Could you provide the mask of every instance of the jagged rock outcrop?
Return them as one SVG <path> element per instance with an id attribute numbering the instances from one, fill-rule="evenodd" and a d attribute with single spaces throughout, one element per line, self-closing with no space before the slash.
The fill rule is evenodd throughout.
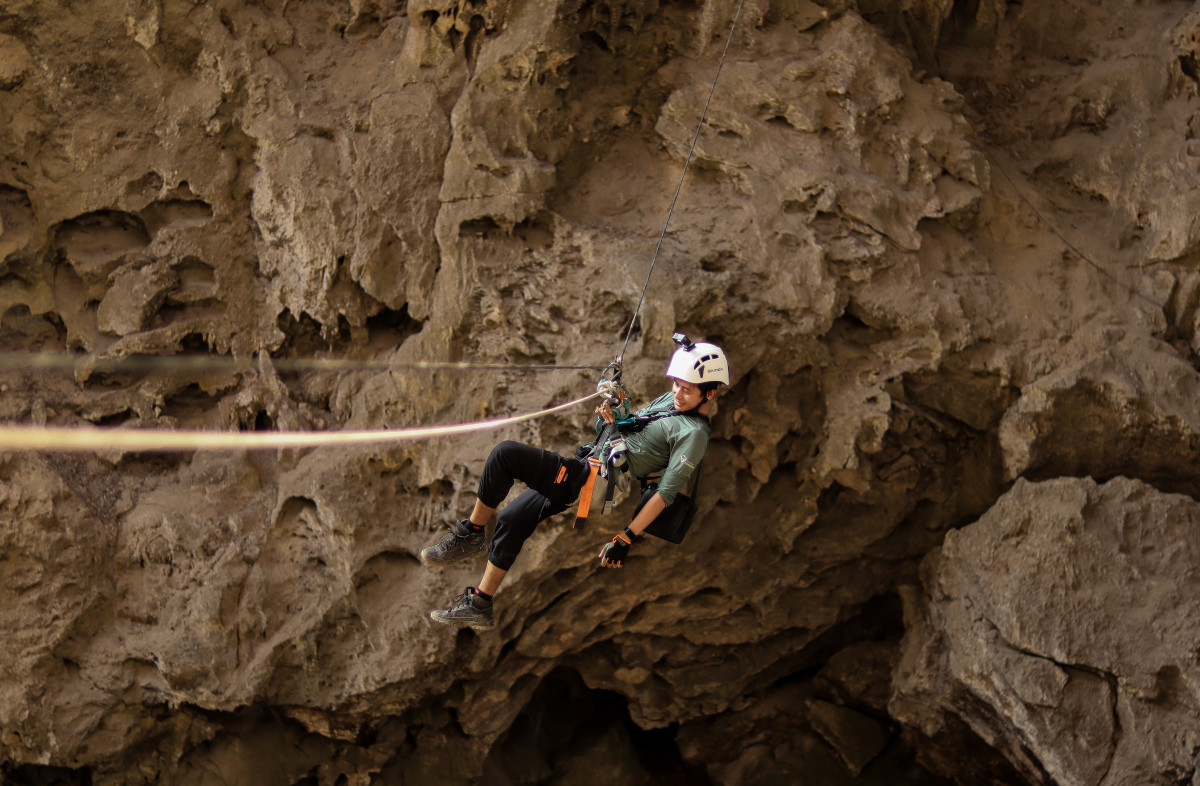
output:
<path id="1" fill-rule="evenodd" d="M 625 379 L 640 401 L 657 393 L 675 329 L 721 342 L 731 354 L 735 382 L 719 401 L 696 527 L 682 546 L 639 541 L 625 570 L 595 571 L 592 555 L 633 503 L 581 534 L 552 519 L 532 538 L 500 594 L 498 630 L 486 635 L 435 628 L 425 614 L 477 579 L 479 565 L 427 570 L 414 556 L 469 507 L 482 457 L 503 436 L 570 451 L 586 431 L 587 411 L 563 413 L 497 432 L 375 447 L 236 452 L 0 453 L 0 774 L 22 783 L 142 784 L 530 782 L 1176 784 L 1196 777 L 1195 614 L 1185 600 L 1196 557 L 1189 533 L 1200 455 L 1196 401 L 1200 355 L 1196 148 L 1199 16 L 1186 4 L 782 2 L 743 7 L 710 99 L 737 4 L 590 3 L 109 0 L 66 6 L 22 0 L 0 9 L 0 343 L 3 421 L 85 427 L 325 430 L 462 422 L 572 401 L 596 383 L 590 370 L 520 371 L 517 364 L 604 365 L 625 345 Z M 513 364 L 501 372 L 413 368 L 428 359 Z M 707 117 L 667 231 L 658 241 L 706 103 Z"/>
<path id="2" fill-rule="evenodd" d="M 926 736 L 949 741 L 963 727 L 985 739 L 1027 782 L 1065 784 L 1134 783 L 1186 783 L 1195 779 L 1198 752 L 1195 633 L 1200 612 L 1195 605 L 1198 505 L 1192 497 L 1159 492 L 1142 482 L 1120 477 L 1100 486 L 1090 479 L 1060 479 L 1035 484 L 1020 479 L 979 522 L 948 534 L 943 546 L 928 558 L 922 575 L 928 598 L 912 597 L 904 649 L 896 673 L 892 713 Z M 960 767 L 954 743 L 940 750 L 941 769 L 957 772 Z"/>

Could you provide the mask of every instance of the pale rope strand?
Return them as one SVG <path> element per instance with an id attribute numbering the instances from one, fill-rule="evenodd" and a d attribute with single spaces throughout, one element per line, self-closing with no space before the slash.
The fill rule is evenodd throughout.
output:
<path id="1" fill-rule="evenodd" d="M 189 356 L 144 356 L 109 358 L 100 356 L 42 352 L 36 353 L 0 352 L 0 370 L 52 370 L 75 371 L 90 374 L 120 373 L 128 371 L 214 371 L 250 372 L 259 370 L 258 359 L 237 360 L 220 356 L 203 355 Z M 430 361 L 412 361 L 266 358 L 266 366 L 280 372 L 300 371 L 393 370 L 441 370 L 462 371 L 491 370 L 522 372 L 538 371 L 605 370 L 606 366 Z"/>
<path id="2" fill-rule="evenodd" d="M 529 414 L 452 425 L 381 430 L 248 432 L 222 432 L 187 430 L 119 429 L 103 428 L 14 426 L 0 426 L 0 451 L 101 452 L 111 450 L 138 452 L 304 448 L 331 446 L 364 445 L 425 439 L 441 436 L 491 430 L 539 418 L 571 408 L 598 397 L 595 393 L 580 399 Z"/>

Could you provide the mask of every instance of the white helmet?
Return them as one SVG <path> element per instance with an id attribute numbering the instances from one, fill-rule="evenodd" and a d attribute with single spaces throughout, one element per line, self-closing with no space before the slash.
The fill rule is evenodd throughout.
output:
<path id="1" fill-rule="evenodd" d="M 727 357 L 720 347 L 710 343 L 693 343 L 680 333 L 672 337 L 680 347 L 673 355 L 666 372 L 666 376 L 694 384 L 713 383 L 722 383 L 728 385 L 730 380 Z"/>

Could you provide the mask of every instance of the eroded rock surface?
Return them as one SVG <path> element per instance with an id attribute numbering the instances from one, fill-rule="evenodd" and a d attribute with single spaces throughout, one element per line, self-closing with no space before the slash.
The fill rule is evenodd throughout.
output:
<path id="1" fill-rule="evenodd" d="M 735 382 L 719 402 L 696 527 L 682 546 L 639 541 L 625 570 L 596 571 L 592 555 L 630 513 L 631 501 L 581 534 L 552 519 L 532 538 L 498 597 L 499 626 L 488 636 L 434 627 L 426 613 L 477 580 L 480 565 L 426 570 L 415 556 L 470 507 L 481 461 L 499 437 L 570 451 L 587 433 L 585 408 L 499 431 L 385 446 L 220 453 L 0 453 L 0 774 L 20 782 L 122 784 L 487 782 L 1177 784 L 1197 778 L 1194 579 L 1200 344 L 1197 196 L 1200 19 L 1190 4 L 789 1 L 743 7 L 709 105 L 735 3 L 668 3 L 135 0 L 80 3 L 16 0 L 0 11 L 0 348 L 0 412 L 5 421 L 82 427 L 337 430 L 463 422 L 542 409 L 593 390 L 593 370 L 520 371 L 518 364 L 603 365 L 625 347 L 625 379 L 640 402 L 658 393 L 676 329 L 723 343 L 731 355 Z M 705 104 L 709 110 L 667 232 L 658 243 Z M 514 365 L 505 371 L 413 368 L 430 359 Z"/>
<path id="2" fill-rule="evenodd" d="M 1197 590 L 1200 507 L 1191 497 L 1160 492 L 1142 482 L 1120 477 L 1100 486 L 1090 479 L 1063 479 L 1036 483 L 1019 480 L 979 522 L 948 534 L 943 547 L 928 558 L 923 573 L 927 597 L 911 597 L 910 622 L 896 676 L 892 713 L 936 740 L 956 720 L 984 739 L 1034 783 L 1093 784 L 1187 782 L 1194 776 L 1200 741 L 1195 637 L 1200 611 L 1192 600 Z M 957 770 L 952 747 L 942 769 Z"/>

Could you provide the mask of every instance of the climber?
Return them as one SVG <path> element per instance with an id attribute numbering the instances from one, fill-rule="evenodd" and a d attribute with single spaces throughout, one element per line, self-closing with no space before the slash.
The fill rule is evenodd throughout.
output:
<path id="1" fill-rule="evenodd" d="M 567 509 L 588 482 L 592 470 L 586 457 L 589 446 L 584 446 L 574 459 L 511 440 L 497 444 L 485 463 L 471 517 L 449 525 L 450 532 L 441 541 L 422 550 L 420 557 L 425 565 L 445 565 L 481 554 L 486 548 L 484 529 L 517 479 L 529 486 L 498 515 L 485 569 L 477 587 L 469 587 L 447 608 L 429 612 L 434 622 L 483 630 L 494 628 L 493 597 L 524 544 L 540 522 Z M 729 383 L 728 363 L 724 351 L 712 343 L 693 343 L 681 334 L 674 335 L 678 348 L 667 365 L 666 376 L 672 380 L 672 389 L 629 418 L 618 419 L 607 399 L 597 410 L 600 434 L 624 437 L 626 463 L 632 474 L 641 479 L 663 472 L 656 490 L 625 529 L 603 545 L 598 556 L 601 567 L 621 568 L 634 541 L 673 500 L 705 454 L 709 434 L 708 415 L 714 408 L 718 386 Z"/>

